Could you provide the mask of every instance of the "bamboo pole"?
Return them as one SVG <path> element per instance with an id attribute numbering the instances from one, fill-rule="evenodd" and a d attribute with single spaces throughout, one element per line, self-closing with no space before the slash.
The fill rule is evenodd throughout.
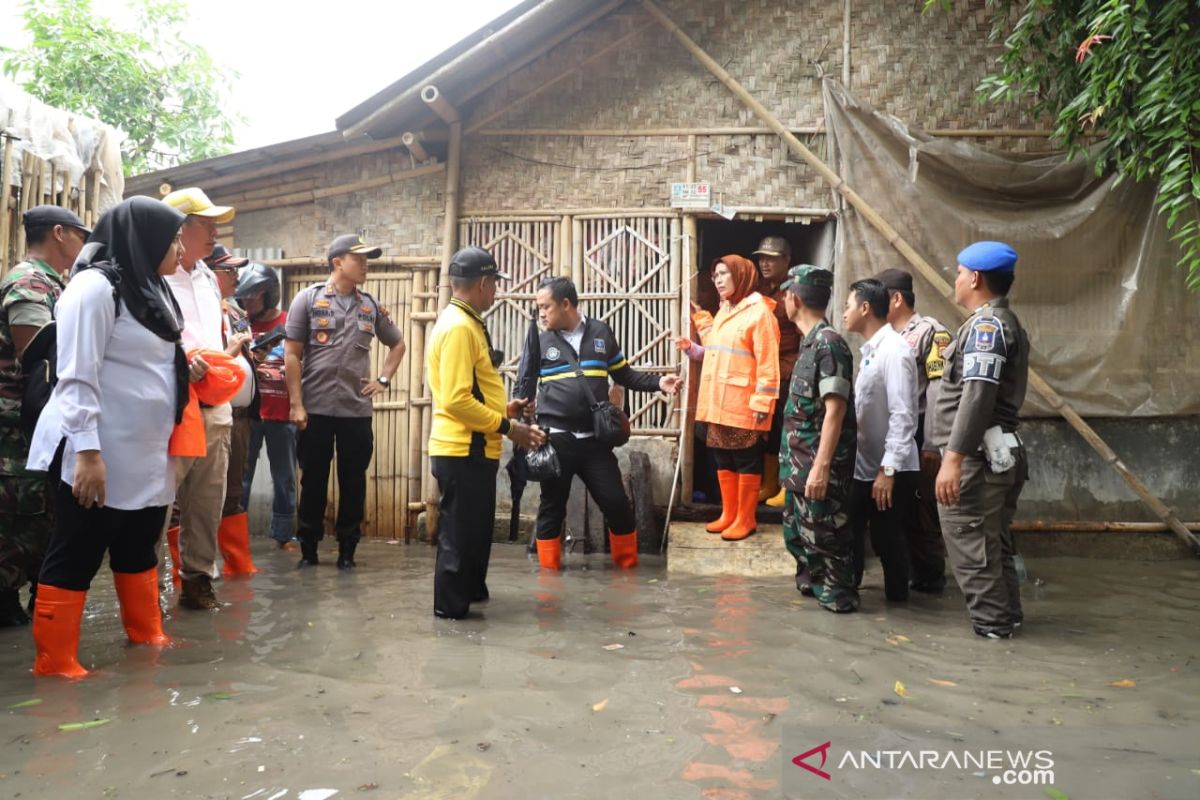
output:
<path id="1" fill-rule="evenodd" d="M 684 295 L 680 311 L 680 324 L 681 336 L 691 336 L 691 312 L 690 303 L 697 290 L 698 232 L 697 217 L 690 213 L 684 215 L 681 246 L 683 251 L 681 270 L 682 274 L 681 289 Z M 684 381 L 680 391 L 685 396 L 681 426 L 683 433 L 680 438 L 682 479 L 681 494 L 681 505 L 690 505 L 694 489 L 694 458 L 695 442 L 691 432 L 694 426 L 695 406 L 695 394 L 698 390 L 698 383 L 694 385 L 692 381 L 692 370 L 688 368 L 682 371 Z M 698 164 L 698 137 L 692 134 L 687 141 L 688 155 L 685 178 L 687 183 L 697 182 Z"/>
<path id="2" fill-rule="evenodd" d="M 540 138 L 572 137 L 615 138 L 681 138 L 693 135 L 709 137 L 736 136 L 773 136 L 778 134 L 773 129 L 764 127 L 719 126 L 713 127 L 620 128 L 500 128 L 477 131 L 474 135 L 484 137 L 517 138 L 521 137 Z M 939 128 L 924 130 L 925 134 L 939 138 L 1049 138 L 1054 135 L 1054 131 L 1043 129 L 998 128 L 994 129 L 979 128 L 965 129 Z M 825 135 L 827 131 L 823 125 L 789 126 L 788 131 L 798 135 Z"/>
<path id="3" fill-rule="evenodd" d="M 663 207 L 590 207 L 588 208 L 569 208 L 559 209 L 557 214 L 551 215 L 543 211 L 514 211 L 501 213 L 484 210 L 466 210 L 461 213 L 461 218 L 477 222 L 522 222 L 559 221 L 562 215 L 586 218 L 608 218 L 620 216 L 657 217 L 677 217 L 682 215 L 678 209 Z"/>
<path id="4" fill-rule="evenodd" d="M 459 201 L 462 145 L 462 122 L 456 109 L 442 96 L 435 86 L 428 85 L 421 90 L 421 98 L 449 125 L 449 138 L 446 169 L 445 203 L 441 265 L 439 277 L 437 306 L 427 310 L 434 312 L 448 304 L 450 298 L 449 267 L 453 255 L 457 248 L 459 216 Z M 429 470 L 428 440 L 431 430 L 432 412 L 423 415 L 422 428 L 422 494 L 426 507 L 426 530 L 431 544 L 436 544 L 438 525 L 438 499 Z M 425 342 L 431 341 L 433 321 L 429 319 L 426 323 Z"/>
<path id="5" fill-rule="evenodd" d="M 375 259 L 371 259 L 370 265 L 374 267 L 407 267 L 417 271 L 432 271 L 440 269 L 440 257 L 434 256 L 385 256 Z M 267 259 L 259 263 L 272 268 L 295 269 L 328 270 L 326 258 L 316 256 L 273 259 Z M 389 276 L 378 276 L 385 279 Z"/>
<path id="6" fill-rule="evenodd" d="M 438 163 L 401 171 L 392 171 L 383 176 L 317 189 L 291 193 L 286 195 L 247 202 L 236 208 L 240 212 L 278 208 L 309 203 L 322 199 L 390 185 L 396 183 L 437 173 L 445 169 L 445 165 Z"/>
<path id="7" fill-rule="evenodd" d="M 844 0 L 843 9 L 843 54 L 842 77 L 843 85 L 849 89 L 851 77 L 851 0 Z"/>
<path id="8" fill-rule="evenodd" d="M 572 242 L 570 268 L 570 274 L 572 281 L 578 289 L 582 289 L 584 268 L 584 246 L 585 242 L 584 229 L 585 222 L 577 217 L 572 216 Z"/>
<path id="9" fill-rule="evenodd" d="M 89 227 L 94 227 L 100 216 L 99 203 L 101 177 L 98 170 L 92 170 L 89 186 L 88 215 L 85 219 L 88 223 Z"/>
<path id="10" fill-rule="evenodd" d="M 22 156 L 20 193 L 16 223 L 16 250 L 13 258 L 19 260 L 25 252 L 25 235 L 22 220 L 23 215 L 31 206 L 30 201 L 34 192 L 34 157 L 26 151 Z"/>
<path id="11" fill-rule="evenodd" d="M 416 161 L 421 162 L 429 161 L 430 156 L 423 146 L 423 135 L 411 132 L 405 132 L 401 137 L 403 143 Z"/>
<path id="12" fill-rule="evenodd" d="M 409 338 L 408 370 L 409 402 L 406 448 L 407 452 L 405 471 L 407 482 L 407 500 L 405 520 L 405 543 L 411 542 L 415 537 L 415 524 L 416 514 L 412 513 L 414 500 L 423 499 L 421 478 L 422 472 L 421 436 L 423 415 L 429 413 L 414 401 L 424 393 L 423 383 L 425 348 L 425 324 L 415 320 L 416 316 L 430 301 L 424 297 L 427 293 L 424 289 L 430 273 L 422 271 L 413 274 L 413 296 L 406 334 Z"/>
<path id="13" fill-rule="evenodd" d="M 1079 532 L 1164 533 L 1172 532 L 1169 526 L 1160 522 L 1135 522 L 1067 521 L 1030 520 L 1032 521 L 1014 521 L 1011 526 L 1013 531 L 1024 532 L 1049 532 L 1056 533 Z M 1182 523 L 1189 531 L 1200 532 L 1200 522 Z"/>
<path id="14" fill-rule="evenodd" d="M 642 0 L 642 4 L 661 25 L 757 116 L 777 133 L 792 150 L 829 183 L 944 297 L 955 306 L 953 289 L 931 265 L 884 219 L 834 171 L 804 145 L 764 106 L 666 16 L 653 0 Z M 1097 452 L 1105 462 L 1112 466 L 1156 517 L 1171 528 L 1174 533 L 1199 556 L 1200 538 L 1190 532 L 1167 506 L 1149 490 L 1147 486 L 1126 467 L 1106 443 L 1034 369 L 1029 369 L 1029 383 Z"/>
<path id="15" fill-rule="evenodd" d="M 201 185 L 207 193 L 211 194 L 213 189 L 258 181 L 262 178 L 311 166 L 324 166 L 334 162 L 354 157 L 397 148 L 402 146 L 402 136 L 396 136 L 355 146 L 334 148 L 301 158 L 277 162 L 265 167 L 210 179 L 193 179 L 191 183 Z"/>
<path id="16" fill-rule="evenodd" d="M 10 270 L 12 254 L 10 246 L 10 237 L 12 230 L 9 207 L 12 194 L 11 188 L 13 139 L 5 135 L 2 156 L 3 160 L 0 166 L 0 278 Z M 20 225 L 19 218 L 16 226 Z"/>

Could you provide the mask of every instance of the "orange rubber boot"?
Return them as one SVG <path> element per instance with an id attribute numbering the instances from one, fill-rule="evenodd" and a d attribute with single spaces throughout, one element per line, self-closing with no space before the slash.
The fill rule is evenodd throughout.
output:
<path id="1" fill-rule="evenodd" d="M 717 477 L 721 492 L 722 514 L 718 519 L 706 525 L 705 530 L 711 533 L 719 533 L 734 524 L 738 513 L 738 475 L 735 471 L 723 470 L 717 470 Z"/>
<path id="2" fill-rule="evenodd" d="M 168 528 L 166 536 L 172 563 L 172 581 L 177 589 L 181 584 L 180 536 L 180 528 L 176 526 Z"/>
<path id="3" fill-rule="evenodd" d="M 557 571 L 561 571 L 561 537 L 557 537 L 553 539 L 537 539 L 536 544 L 539 564 L 541 568 Z"/>
<path id="4" fill-rule="evenodd" d="M 230 515 L 222 518 L 218 531 L 218 546 L 224 562 L 222 571 L 226 577 L 256 574 L 258 571 L 251 558 L 249 543 L 248 513 L 242 513 Z"/>
<path id="5" fill-rule="evenodd" d="M 77 657 L 82 615 L 87 592 L 69 590 L 42 583 L 38 586 L 33 623 L 33 636 L 36 648 L 35 664 L 33 669 L 34 675 L 58 675 L 73 679 L 85 677 L 89 673 L 79 663 Z"/>
<path id="6" fill-rule="evenodd" d="M 737 520 L 721 534 L 723 540 L 732 541 L 744 539 L 754 533 L 756 528 L 756 510 L 758 493 L 761 487 L 762 475 L 740 474 L 738 480 L 739 510 Z"/>
<path id="7" fill-rule="evenodd" d="M 135 644 L 148 644 L 162 646 L 171 645 L 171 639 L 163 632 L 156 567 L 140 573 L 112 573 L 119 602 L 122 622 L 130 641 Z"/>
<path id="8" fill-rule="evenodd" d="M 626 534 L 617 534 L 610 530 L 609 534 L 610 550 L 613 563 L 619 568 L 626 569 L 635 568 L 638 564 L 638 547 L 636 530 Z"/>

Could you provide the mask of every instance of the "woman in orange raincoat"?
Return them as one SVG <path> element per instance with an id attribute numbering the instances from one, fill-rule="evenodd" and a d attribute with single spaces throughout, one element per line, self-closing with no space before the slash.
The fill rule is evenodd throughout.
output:
<path id="1" fill-rule="evenodd" d="M 722 302 L 715 317 L 697 308 L 693 318 L 703 346 L 703 359 L 695 419 L 707 423 L 706 444 L 713 453 L 722 497 L 722 512 L 719 518 L 705 527 L 709 532 L 720 533 L 725 540 L 741 540 L 755 531 L 757 502 L 762 479 L 762 449 L 779 389 L 778 324 L 773 313 L 774 303 L 754 290 L 758 274 L 752 261 L 737 255 L 726 255 L 712 265 L 712 279 Z"/>

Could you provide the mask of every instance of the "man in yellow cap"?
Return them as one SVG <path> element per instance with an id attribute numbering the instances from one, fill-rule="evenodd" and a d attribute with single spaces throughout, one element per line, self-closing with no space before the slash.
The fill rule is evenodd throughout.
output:
<path id="1" fill-rule="evenodd" d="M 177 458 L 177 503 L 179 510 L 179 527 L 168 532 L 168 538 L 177 537 L 182 585 L 178 604 L 190 609 L 213 609 L 219 607 L 211 583 L 214 576 L 218 533 L 225 497 L 233 415 L 230 404 L 202 408 L 206 434 L 206 455 L 202 458 Z M 240 353 L 250 336 L 232 331 L 222 309 L 221 294 L 216 278 L 203 259 L 214 250 L 218 224 L 232 220 L 236 211 L 231 207 L 215 205 L 200 188 L 186 188 L 168 193 L 163 202 L 188 215 L 180 233 L 184 251 L 182 268 L 166 279 L 183 314 L 183 348 L 189 353 L 191 380 L 200 380 L 209 368 L 202 357 L 193 355 L 196 350 L 224 351 L 238 360 L 249 381 L 253 369 Z"/>

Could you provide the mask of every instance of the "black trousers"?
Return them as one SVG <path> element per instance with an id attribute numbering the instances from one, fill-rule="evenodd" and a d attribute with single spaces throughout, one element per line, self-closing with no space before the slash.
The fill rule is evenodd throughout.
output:
<path id="1" fill-rule="evenodd" d="M 302 472 L 298 515 L 297 536 L 301 541 L 315 544 L 323 538 L 330 468 L 336 449 L 338 490 L 339 496 L 335 530 L 339 543 L 351 545 L 360 541 L 366 492 L 366 471 L 373 453 L 373 435 L 370 417 L 336 417 L 321 415 L 310 415 L 305 429 L 298 434 L 297 459 Z"/>
<path id="2" fill-rule="evenodd" d="M 495 524 L 496 484 L 499 460 L 474 455 L 462 457 L 431 456 L 431 472 L 438 482 L 440 494 L 437 554 L 434 581 L 434 612 L 439 617 L 461 618 L 468 614 L 470 603 L 487 599 L 486 579 Z"/>
<path id="3" fill-rule="evenodd" d="M 851 488 L 850 507 L 850 522 L 853 535 L 853 559 L 855 587 L 861 584 L 865 559 L 865 537 L 869 528 L 872 548 L 879 557 L 883 566 L 885 595 L 889 601 L 907 601 L 909 594 L 909 557 L 906 526 L 909 515 L 909 505 L 914 499 L 919 472 L 896 472 L 891 508 L 883 511 L 878 509 L 872 495 L 873 481 L 855 480 Z"/>
<path id="4" fill-rule="evenodd" d="M 620 535 L 634 532 L 636 526 L 633 510 L 625 492 L 617 460 L 612 449 L 599 443 L 593 438 L 577 438 L 569 433 L 553 433 L 549 438 L 558 455 L 561 467 L 561 475 L 558 479 L 541 481 L 541 494 L 537 522 L 537 538 L 545 540 L 558 538 L 562 530 L 573 477 L 577 474 L 603 513 L 608 531 Z"/>
<path id="5" fill-rule="evenodd" d="M 56 521 L 39 577 L 39 583 L 75 591 L 87 591 L 93 578 L 99 570 L 107 551 L 112 572 L 137 574 L 155 568 L 157 564 L 156 546 L 166 518 L 167 505 L 136 510 L 122 510 L 109 507 L 84 509 L 72 494 L 72 487 L 60 480 L 53 499 Z"/>
<path id="6" fill-rule="evenodd" d="M 760 437 L 752 447 L 738 449 L 710 448 L 718 470 L 736 472 L 740 474 L 762 474 L 763 466 L 763 441 Z"/>

